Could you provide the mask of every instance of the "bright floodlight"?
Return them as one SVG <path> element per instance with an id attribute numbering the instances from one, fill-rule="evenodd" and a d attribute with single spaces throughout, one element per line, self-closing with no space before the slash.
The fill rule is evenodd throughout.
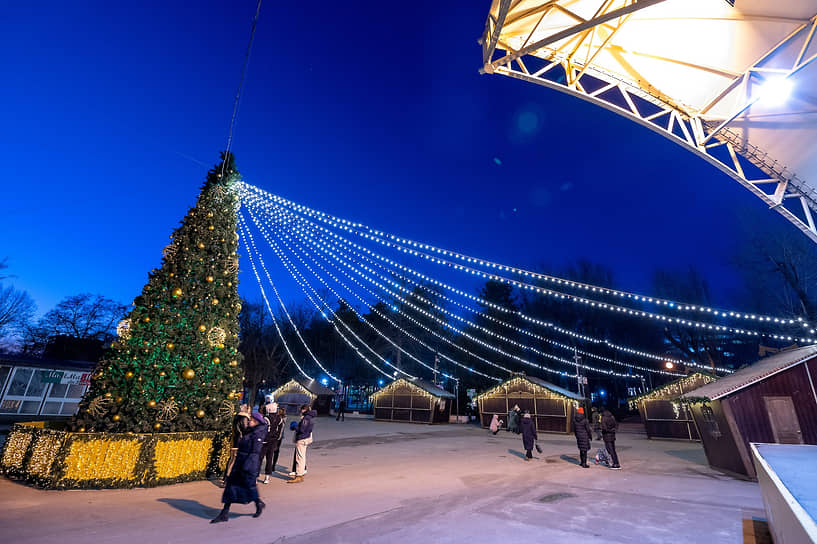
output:
<path id="1" fill-rule="evenodd" d="M 778 105 L 784 103 L 792 92 L 793 82 L 789 79 L 784 77 L 768 78 L 760 87 L 759 92 L 760 100 L 771 105 Z"/>
<path id="2" fill-rule="evenodd" d="M 669 370 L 670 370 L 674 368 L 674 363 L 670 361 L 666 361 L 668 362 L 665 362 L 665 368 Z"/>

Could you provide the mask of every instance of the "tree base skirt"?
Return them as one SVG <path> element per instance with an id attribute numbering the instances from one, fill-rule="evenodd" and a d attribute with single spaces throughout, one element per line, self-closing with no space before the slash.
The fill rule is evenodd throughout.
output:
<path id="1" fill-rule="evenodd" d="M 90 489 L 148 487 L 205 479 L 209 476 L 219 474 L 225 469 L 230 453 L 230 435 L 224 431 L 210 431 L 148 434 L 118 433 L 85 433 L 69 432 L 45 421 L 14 424 L 0 453 L 0 471 L 7 476 L 45 489 Z"/>

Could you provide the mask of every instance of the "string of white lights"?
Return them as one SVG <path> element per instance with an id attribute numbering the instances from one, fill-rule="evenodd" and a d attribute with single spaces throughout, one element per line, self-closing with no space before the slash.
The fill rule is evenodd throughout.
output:
<path id="1" fill-rule="evenodd" d="M 319 368 L 330 378 L 339 384 L 342 383 L 340 379 L 333 375 L 329 370 L 325 368 L 314 354 L 307 343 L 302 336 L 299 329 L 294 322 L 285 305 L 266 267 L 262 257 L 258 252 L 251 232 L 246 224 L 242 212 L 238 211 L 239 226 L 242 233 L 246 232 L 253 250 L 255 251 L 264 272 L 282 309 L 295 333 L 308 354 Z"/>
<path id="2" fill-rule="evenodd" d="M 364 274 L 338 257 L 327 245 L 315 242 L 301 230 L 295 229 L 301 240 L 312 245 L 317 245 L 323 251 L 328 254 L 342 265 L 347 267 L 353 272 L 359 275 L 367 281 L 375 285 L 412 309 L 439 323 L 451 331 L 487 348 L 526 365 L 557 374 L 566 375 L 566 373 L 535 363 L 511 353 L 505 351 L 450 324 L 429 312 L 412 303 L 382 284 Z M 598 368 L 581 363 L 577 366 L 593 372 L 625 378 L 641 378 L 640 375 L 618 373 L 611 370 Z M 542 356 L 572 367 L 576 366 L 576 362 L 572 361 L 544 352 L 540 352 Z"/>
<path id="3" fill-rule="evenodd" d="M 332 315 L 332 319 L 329 319 L 321 308 L 315 304 L 316 308 L 321 314 L 335 329 L 348 346 L 355 351 L 358 356 L 380 373 L 389 378 L 393 378 L 394 376 L 385 371 L 369 360 L 337 327 L 336 322 L 341 324 L 344 328 L 364 346 L 377 356 L 380 357 L 377 353 L 355 334 L 353 330 L 338 316 L 331 307 L 313 288 L 312 290 L 317 298 L 322 302 L 325 307 Z M 390 363 L 381 357 L 384 363 L 407 376 L 413 378 L 411 375 L 394 366 Z M 304 289 L 293 273 L 288 270 L 298 284 Z M 253 249 L 256 249 L 256 254 L 261 258 L 253 243 Z M 312 284 L 309 284 L 310 289 Z M 243 217 L 241 219 L 243 224 Z"/>
<path id="4" fill-rule="evenodd" d="M 713 369 L 708 365 L 703 365 L 696 362 L 678 359 L 665 355 L 652 353 L 618 344 L 605 339 L 601 339 L 560 327 L 554 323 L 529 316 L 520 311 L 511 310 L 461 290 L 376 253 L 307 219 L 296 215 L 282 207 L 250 197 L 244 201 L 249 205 L 258 205 L 264 207 L 269 214 L 285 213 L 292 220 L 318 230 L 339 243 L 353 248 L 404 272 L 414 275 L 422 280 L 443 288 L 451 292 L 480 304 L 520 318 L 525 321 L 567 336 L 588 342 L 606 346 L 612 349 L 643 358 L 706 369 Z M 486 316 L 490 319 L 518 331 L 534 337 L 539 337 L 523 328 L 512 326 L 494 317 Z M 715 366 L 713 370 L 723 373 L 732 373 L 730 369 Z M 474 310 L 448 297 L 442 296 L 446 299 L 473 312 Z"/>
<path id="5" fill-rule="evenodd" d="M 287 270 L 298 282 L 295 273 L 290 266 L 297 271 L 297 267 L 283 255 L 275 240 L 270 237 L 267 232 L 259 223 L 251 209 L 249 212 L 252 219 L 259 231 L 282 262 Z M 401 352 L 431 372 L 435 372 L 435 369 L 414 356 L 397 344 L 373 325 L 353 307 L 349 304 L 349 309 L 356 315 L 359 320 L 367 325 L 386 341 Z M 343 300 L 337 292 L 333 289 L 317 274 L 311 268 L 309 269 L 339 300 Z M 456 377 L 443 372 L 439 372 L 445 377 L 454 380 L 458 380 Z M 349 290 L 343 283 L 340 284 Z M 288 246 L 287 249 L 291 251 Z"/>
<path id="6" fill-rule="evenodd" d="M 490 318 L 495 322 L 513 330 L 526 334 L 536 339 L 566 350 L 571 351 L 599 360 L 622 367 L 635 369 L 656 374 L 670 376 L 684 376 L 680 373 L 645 367 L 629 362 L 621 361 L 576 348 L 574 347 L 509 324 L 497 319 Z M 436 310 L 461 322 L 465 325 L 471 327 L 511 345 L 530 351 L 542 357 L 550 357 L 549 353 L 543 352 L 535 347 L 517 341 L 500 334 L 465 318 L 427 298 L 417 296 L 420 300 L 431 306 Z M 360 267 L 406 294 L 413 295 L 412 291 L 364 264 L 357 262 Z M 346 259 L 347 264 L 355 257 L 365 260 L 385 269 L 385 268 L 357 252 L 352 255 L 342 252 L 338 245 L 333 243 L 335 250 Z M 429 287 L 404 276 L 399 276 L 411 284 L 424 289 Z M 474 309 L 461 305 L 473 313 L 477 313 Z M 449 299 L 443 295 L 433 291 L 442 298 Z M 481 314 L 485 317 L 492 317 L 485 314 Z M 387 272 L 394 273 L 393 271 L 386 269 Z M 314 230 L 310 235 L 314 234 Z"/>
<path id="7" fill-rule="evenodd" d="M 814 327 L 803 319 L 762 315 L 749 312 L 729 311 L 698 304 L 691 304 L 614 289 L 580 282 L 509 266 L 451 251 L 390 234 L 300 205 L 282 197 L 273 194 L 241 181 L 244 188 L 293 210 L 335 227 L 389 247 L 393 247 L 399 251 L 474 274 L 489 276 L 489 274 L 468 266 L 462 267 L 444 259 L 439 259 L 423 252 L 428 251 L 476 266 L 480 266 L 547 282 L 563 287 L 585 290 L 588 295 L 592 293 L 620 298 L 686 312 L 695 312 L 709 317 L 730 318 L 756 322 L 774 323 L 781 326 L 800 326 L 815 334 Z M 639 316 L 665 320 L 686 321 L 669 316 L 636 310 Z M 714 330 L 726 330 L 740 334 L 747 334 L 742 329 L 720 325 L 713 325 Z M 569 301 L 584 302 L 583 297 L 554 291 L 554 294 L 565 295 Z M 617 305 L 596 301 L 605 310 Z M 516 282 L 501 276 L 496 276 L 497 281 Z M 709 323 L 701 323 L 699 326 L 708 328 Z M 552 291 L 536 286 L 530 286 L 544 291 Z M 417 248 L 424 251 L 417 251 L 410 248 Z"/>
<path id="8" fill-rule="evenodd" d="M 245 247 L 247 250 L 253 272 L 257 281 L 267 309 L 284 347 L 291 360 L 301 374 L 308 379 L 312 381 L 312 377 L 308 375 L 298 363 L 291 351 L 287 342 L 277 322 L 277 320 L 271 307 L 260 277 L 256 268 L 255 263 L 250 253 L 246 236 L 241 236 Z M 242 235 L 241 228 L 239 234 Z"/>

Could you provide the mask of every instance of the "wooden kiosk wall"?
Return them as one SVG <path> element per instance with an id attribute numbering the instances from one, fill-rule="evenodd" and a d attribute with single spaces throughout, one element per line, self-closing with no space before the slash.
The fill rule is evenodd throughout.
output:
<path id="1" fill-rule="evenodd" d="M 449 423 L 453 395 L 437 396 L 403 379 L 399 379 L 373 395 L 373 408 L 375 420 L 386 421 L 431 424 Z"/>
<path id="2" fill-rule="evenodd" d="M 696 372 L 656 388 L 631 400 L 631 404 L 637 407 L 648 438 L 657 439 L 700 440 L 700 436 L 688 405 L 676 401 L 681 395 L 716 380 L 716 376 L 700 372 Z"/>
<path id="3" fill-rule="evenodd" d="M 577 396 L 573 398 L 563 395 L 556 391 L 547 388 L 553 385 L 543 381 L 534 381 L 527 377 L 514 377 L 478 397 L 479 409 L 482 426 L 487 428 L 490 424 L 493 415 L 497 414 L 507 429 L 508 412 L 517 404 L 522 411 L 529 410 L 539 432 L 568 433 L 572 432 L 572 422 L 574 410 L 574 402 L 580 402 L 584 400 Z"/>

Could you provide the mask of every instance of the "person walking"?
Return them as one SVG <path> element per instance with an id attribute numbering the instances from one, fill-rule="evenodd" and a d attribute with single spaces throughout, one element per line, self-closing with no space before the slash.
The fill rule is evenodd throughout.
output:
<path id="1" fill-rule="evenodd" d="M 490 423 L 489 428 L 491 430 L 492 434 L 496 435 L 500 429 L 503 423 L 503 421 L 499 419 L 498 415 L 494 414 Z"/>
<path id="2" fill-rule="evenodd" d="M 580 455 L 580 466 L 584 468 L 589 468 L 587 461 L 587 456 L 590 449 L 590 443 L 592 435 L 592 430 L 582 407 L 578 407 L 573 419 L 574 432 L 576 439 Z"/>
<path id="3" fill-rule="evenodd" d="M 313 419 L 318 413 L 305 403 L 301 408 L 301 412 L 302 416 L 296 429 L 294 438 L 296 447 L 295 458 L 295 474 L 293 478 L 286 483 L 290 484 L 302 482 L 306 473 L 306 454 L 308 445 L 312 443 Z"/>
<path id="4" fill-rule="evenodd" d="M 226 484 L 226 480 L 232 469 L 237 455 L 239 441 L 247 427 L 246 423 L 251 417 L 248 406 L 246 405 L 241 405 L 238 412 L 233 418 L 231 429 L 231 443 L 230 456 L 224 472 L 221 478 L 222 484 Z"/>
<path id="5" fill-rule="evenodd" d="M 523 446 L 526 451 L 525 461 L 529 461 L 532 457 L 532 451 L 535 445 L 535 441 L 538 439 L 535 421 L 533 420 L 529 411 L 525 410 L 523 417 L 521 419 L 520 426 L 523 442 Z"/>
<path id="6" fill-rule="evenodd" d="M 602 436 L 605 446 L 605 448 L 610 455 L 612 460 L 612 469 L 620 470 L 621 468 L 615 447 L 616 433 L 618 427 L 618 423 L 612 413 L 605 407 L 601 417 L 601 424 Z"/>
<path id="7" fill-rule="evenodd" d="M 601 414 L 597 407 L 592 407 L 590 420 L 592 424 L 592 428 L 594 432 L 595 436 L 594 440 L 602 440 L 601 431 Z"/>
<path id="8" fill-rule="evenodd" d="M 233 503 L 247 504 L 254 501 L 257 510 L 252 516 L 256 518 L 260 516 L 265 506 L 258 493 L 257 483 L 260 467 L 260 452 L 267 433 L 266 418 L 256 411 L 247 422 L 244 432 L 239 441 L 235 463 L 229 475 L 222 495 L 223 509 L 210 523 L 227 522 L 230 508 Z"/>
<path id="9" fill-rule="evenodd" d="M 345 400 L 345 396 L 341 395 L 338 400 L 338 410 L 336 418 L 336 421 L 345 421 L 345 407 L 346 409 Z"/>

